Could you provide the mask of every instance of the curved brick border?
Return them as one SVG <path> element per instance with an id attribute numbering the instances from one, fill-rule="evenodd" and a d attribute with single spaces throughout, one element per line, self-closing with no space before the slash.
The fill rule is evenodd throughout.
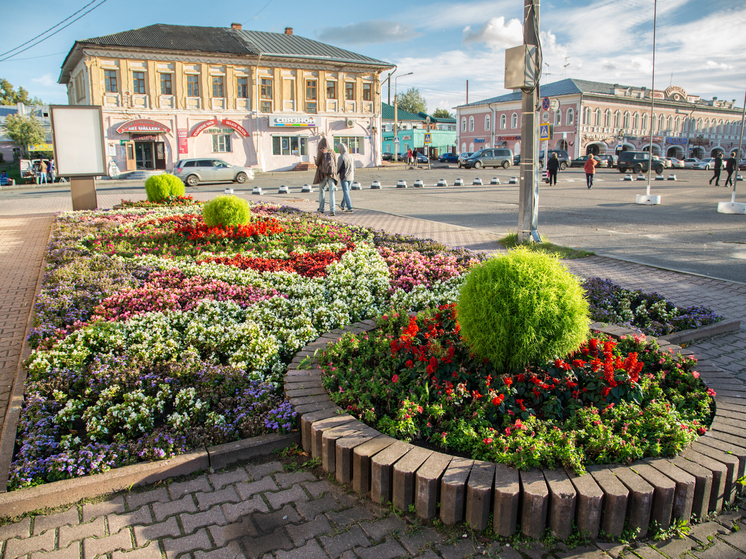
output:
<path id="1" fill-rule="evenodd" d="M 300 417 L 302 447 L 315 458 L 321 458 L 324 470 L 360 494 L 380 503 L 390 502 L 401 511 L 414 504 L 417 516 L 424 519 L 438 518 L 449 526 L 465 520 L 475 530 L 486 530 L 492 512 L 494 533 L 507 537 L 515 534 L 518 523 L 522 534 L 538 540 L 549 527 L 554 537 L 565 540 L 571 535 L 573 520 L 581 533 L 594 540 L 601 530 L 611 537 L 620 537 L 626 522 L 644 538 L 652 520 L 665 530 L 673 519 L 700 519 L 733 503 L 741 488 L 735 481 L 744 474 L 746 459 L 746 386 L 732 375 L 701 359 L 696 366 L 706 384 L 718 392 L 716 416 L 709 431 L 674 459 L 656 458 L 639 461 L 630 466 L 606 465 L 589 467 L 587 474 L 580 476 L 565 470 L 534 469 L 522 472 L 504 465 L 455 457 L 395 440 L 358 421 L 332 402 L 321 382 L 321 369 L 313 361 L 314 353 L 349 332 L 362 333 L 376 329 L 374 320 L 367 320 L 325 334 L 302 349 L 288 366 L 284 392 Z M 595 324 L 590 327 L 614 337 L 633 334 L 632 330 Z M 661 349 L 691 355 L 687 350 L 658 338 Z"/>

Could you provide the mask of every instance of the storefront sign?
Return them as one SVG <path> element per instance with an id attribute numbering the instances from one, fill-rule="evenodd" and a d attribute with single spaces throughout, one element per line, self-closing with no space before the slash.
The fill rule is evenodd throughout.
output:
<path id="1" fill-rule="evenodd" d="M 131 139 L 131 140 L 136 141 L 159 141 L 162 139 L 158 136 L 153 134 L 148 135 L 138 134 L 132 134 Z"/>
<path id="2" fill-rule="evenodd" d="M 666 143 L 672 145 L 684 145 L 688 142 L 687 138 L 673 137 L 666 137 Z"/>
<path id="3" fill-rule="evenodd" d="M 273 115 L 269 117 L 269 126 L 274 127 L 316 127 L 317 125 L 315 117 L 310 115 L 296 116 L 284 116 L 286 115 L 278 116 Z"/>
<path id="4" fill-rule="evenodd" d="M 119 126 L 116 130 L 118 134 L 129 133 L 154 133 L 158 134 L 163 133 L 168 133 L 171 131 L 169 127 L 156 121 L 148 119 L 137 119 L 126 122 Z"/>
<path id="5" fill-rule="evenodd" d="M 209 128 L 203 131 L 206 133 L 209 134 L 230 134 L 234 131 L 230 128 Z"/>
<path id="6" fill-rule="evenodd" d="M 214 118 L 209 120 L 202 122 L 195 127 L 190 134 L 189 137 L 194 137 L 198 136 L 201 132 L 210 127 L 218 124 L 218 120 Z"/>
<path id="7" fill-rule="evenodd" d="M 496 136 L 496 141 L 521 140 L 521 135 L 514 135 L 512 136 Z"/>
<path id="8" fill-rule="evenodd" d="M 474 141 L 475 144 L 484 143 L 487 141 L 483 138 L 475 138 Z"/>
<path id="9" fill-rule="evenodd" d="M 181 128 L 177 130 L 178 142 L 178 152 L 180 155 L 184 155 L 188 154 L 188 130 Z"/>
<path id="10" fill-rule="evenodd" d="M 42 144 L 28 144 L 28 152 L 50 152 L 54 149 L 52 143 L 44 143 Z"/>
<path id="11" fill-rule="evenodd" d="M 222 124 L 236 131 L 241 135 L 248 138 L 249 134 L 248 131 L 238 123 L 229 119 L 223 119 Z"/>
<path id="12" fill-rule="evenodd" d="M 411 140 L 413 138 L 409 135 L 404 135 L 402 138 L 403 141 Z"/>

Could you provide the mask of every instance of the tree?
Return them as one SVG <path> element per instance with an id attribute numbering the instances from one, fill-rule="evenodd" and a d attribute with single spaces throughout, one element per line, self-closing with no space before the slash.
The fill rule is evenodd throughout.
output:
<path id="1" fill-rule="evenodd" d="M 421 112 L 426 112 L 426 101 L 417 88 L 412 87 L 404 93 L 398 95 L 397 102 L 398 108 L 414 114 L 417 114 Z"/>
<path id="2" fill-rule="evenodd" d="M 13 105 L 20 102 L 26 105 L 43 105 L 44 103 L 39 99 L 35 97 L 33 99 L 29 97 L 28 91 L 21 87 L 16 91 L 10 83 L 5 78 L 0 78 L 0 105 Z"/>
<path id="3" fill-rule="evenodd" d="M 4 126 L 7 136 L 17 144 L 21 149 L 23 155 L 28 158 L 28 144 L 40 144 L 45 142 L 45 132 L 41 123 L 33 116 L 23 116 L 15 114 L 7 116 L 5 122 Z"/>
<path id="4" fill-rule="evenodd" d="M 446 109 L 436 109 L 432 115 L 435 118 L 453 118 L 453 115 Z"/>

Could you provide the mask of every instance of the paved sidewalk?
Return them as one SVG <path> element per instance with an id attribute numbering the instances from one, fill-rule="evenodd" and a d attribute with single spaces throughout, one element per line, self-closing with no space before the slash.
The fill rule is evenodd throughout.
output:
<path id="1" fill-rule="evenodd" d="M 617 557 L 623 555 L 657 559 L 689 553 L 689 557 L 746 558 L 746 511 L 737 510 L 693 527 L 685 538 L 632 546 L 598 544 L 569 550 L 564 545 L 514 542 L 498 544 L 476 536 L 462 526 L 449 530 L 431 523 L 419 524 L 357 497 L 312 466 L 297 467 L 304 458 L 277 458 L 143 488 L 0 525 L 0 559 L 93 559 L 100 556 L 109 559 L 205 559 L 366 558 L 383 559 L 396 557 L 457 558 L 475 555 L 510 558 Z M 4 360 L 18 362 L 21 341 L 40 268 L 42 255 L 53 212 L 69 209 L 69 198 L 40 200 L 34 215 L 27 203 L 7 204 L 0 208 L 0 272 L 0 311 Z M 746 286 L 600 257 L 565 262 L 573 272 L 588 277 L 601 276 L 626 287 L 658 292 L 678 305 L 706 305 L 729 319 L 740 318 L 746 323 Z M 433 222 L 362 210 L 349 215 L 338 213 L 335 219 L 479 250 L 497 251 L 496 237 L 489 233 Z M 746 330 L 742 330 L 693 344 L 688 349 L 746 380 Z M 290 203 L 306 210 L 315 210 L 315 201 L 298 200 Z M 100 207 L 110 206 L 120 201 L 111 196 L 99 196 Z"/>

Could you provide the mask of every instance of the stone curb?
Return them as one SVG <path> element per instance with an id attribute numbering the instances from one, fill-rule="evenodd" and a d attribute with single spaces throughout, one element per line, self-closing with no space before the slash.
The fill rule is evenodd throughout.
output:
<path id="1" fill-rule="evenodd" d="M 696 341 L 724 333 L 736 331 L 740 330 L 741 324 L 741 320 L 730 320 L 728 321 L 722 321 L 695 329 L 690 329 L 658 337 L 657 339 L 666 341 L 672 344 L 680 345 L 680 344 L 692 341 Z"/>
<path id="2" fill-rule="evenodd" d="M 724 390 L 727 395 L 715 399 L 723 414 L 716 412 L 712 429 L 677 457 L 649 459 L 630 465 L 591 466 L 582 477 L 562 470 L 518 471 L 510 467 L 449 456 L 391 439 L 358 421 L 336 405 L 325 391 L 315 390 L 321 380 L 321 369 L 314 363 L 301 370 L 301 362 L 348 332 L 369 332 L 376 328 L 375 321 L 367 320 L 329 333 L 306 345 L 290 363 L 285 380 L 285 395 L 298 412 L 304 450 L 316 457 L 323 457 L 322 466 L 327 473 L 335 473 L 338 480 L 378 504 L 389 502 L 401 509 L 415 503 L 418 517 L 426 519 L 438 517 L 446 526 L 466 521 L 476 530 L 487 529 L 490 504 L 493 508 L 493 530 L 502 537 L 515 535 L 519 518 L 522 535 L 538 539 L 549 529 L 555 537 L 564 541 L 571 536 L 574 522 L 589 539 L 596 539 L 601 531 L 618 538 L 626 524 L 646 535 L 651 519 L 664 528 L 678 518 L 688 520 L 692 511 L 700 521 L 709 512 L 721 512 L 723 505 L 735 502 L 737 489 L 735 481 L 746 465 L 746 432 L 729 423 L 746 417 L 746 387 L 739 392 L 730 388 L 743 386 L 731 373 L 718 369 L 705 360 L 698 361 L 697 369 L 706 385 Z M 657 339 L 660 349 L 690 355 L 673 340 L 688 341 L 738 329 L 741 321 L 735 320 L 704 327 L 698 336 L 693 330 Z M 635 330 L 596 323 L 590 328 L 616 338 L 635 335 Z M 738 452 L 726 453 L 723 449 L 727 442 Z"/>
<path id="3" fill-rule="evenodd" d="M 141 463 L 114 469 L 105 473 L 49 483 L 39 486 L 0 494 L 0 518 L 14 517 L 41 509 L 52 508 L 74 504 L 82 499 L 97 497 L 175 477 L 212 469 L 218 470 L 232 464 L 268 455 L 276 450 L 300 443 L 300 433 L 296 431 L 289 434 L 269 434 L 197 450 L 167 460 Z"/>

